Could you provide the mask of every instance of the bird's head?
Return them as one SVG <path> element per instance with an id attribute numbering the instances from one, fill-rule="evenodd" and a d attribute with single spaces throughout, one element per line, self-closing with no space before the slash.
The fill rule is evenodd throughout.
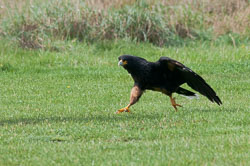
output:
<path id="1" fill-rule="evenodd" d="M 127 70 L 131 75 L 135 82 L 137 82 L 137 83 L 144 79 L 145 74 L 147 74 L 150 69 L 149 62 L 146 60 L 140 57 L 129 55 L 123 55 L 118 57 L 119 63 L 118 61 L 118 66 L 123 66 L 123 68 Z"/>
<path id="2" fill-rule="evenodd" d="M 124 67 L 128 65 L 128 61 L 131 61 L 130 58 L 131 60 L 131 56 L 129 55 L 123 55 L 118 57 L 119 63 L 118 61 L 118 66 L 123 66 Z"/>
<path id="3" fill-rule="evenodd" d="M 119 63 L 118 61 L 118 66 L 122 66 L 126 69 L 135 69 L 139 67 L 144 63 L 147 62 L 145 59 L 135 56 L 131 55 L 122 55 L 118 57 Z"/>

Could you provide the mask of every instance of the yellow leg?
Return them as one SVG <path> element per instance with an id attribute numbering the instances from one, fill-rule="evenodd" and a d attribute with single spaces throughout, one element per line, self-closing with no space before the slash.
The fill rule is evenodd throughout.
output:
<path id="1" fill-rule="evenodd" d="M 139 87 L 135 85 L 132 89 L 131 92 L 130 99 L 130 103 L 124 108 L 120 109 L 115 113 L 118 114 L 124 112 L 130 112 L 129 107 L 136 103 L 139 99 L 143 93 L 143 92 Z"/>
<path id="2" fill-rule="evenodd" d="M 130 112 L 129 107 L 130 105 L 127 106 L 127 107 L 120 109 L 115 113 L 118 114 L 124 112 Z"/>

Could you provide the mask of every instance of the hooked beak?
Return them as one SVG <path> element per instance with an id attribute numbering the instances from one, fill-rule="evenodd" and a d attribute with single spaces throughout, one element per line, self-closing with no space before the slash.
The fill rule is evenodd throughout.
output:
<path id="1" fill-rule="evenodd" d="M 121 59 L 118 63 L 118 66 L 123 66 L 123 61 Z"/>

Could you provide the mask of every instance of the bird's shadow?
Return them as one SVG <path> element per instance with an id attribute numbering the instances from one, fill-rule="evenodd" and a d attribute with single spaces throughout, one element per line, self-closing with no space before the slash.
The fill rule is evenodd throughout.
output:
<path id="1" fill-rule="evenodd" d="M 50 123 L 57 123 L 66 122 L 85 123 L 92 122 L 94 121 L 112 123 L 113 122 L 123 122 L 133 120 L 137 121 L 146 120 L 151 120 L 160 119 L 166 117 L 168 117 L 168 115 L 170 119 L 172 115 L 179 114 L 187 114 L 187 115 L 191 112 L 188 110 L 180 110 L 177 112 L 173 112 L 175 111 L 171 110 L 170 109 L 168 113 L 163 113 L 159 109 L 159 112 L 155 112 L 145 111 L 138 113 L 133 113 L 129 114 L 127 113 L 123 113 L 119 115 L 108 114 L 88 115 L 81 115 L 77 116 L 72 115 L 68 116 L 52 116 L 46 117 L 48 116 L 38 117 L 22 117 L 16 118 L 14 117 L 6 119 L 0 120 L 0 126 L 8 125 L 25 124 L 29 124 Z M 195 109 L 191 111 L 194 112 L 207 112 L 205 113 L 214 112 L 233 112 L 236 110 L 230 109 L 207 109 L 203 110 L 197 109 Z"/>
<path id="2" fill-rule="evenodd" d="M 143 114 L 145 115 L 139 114 L 134 114 L 122 113 L 128 115 L 112 115 L 108 114 L 96 115 L 91 115 L 85 116 L 87 115 L 77 116 L 55 116 L 45 117 L 47 116 L 41 117 L 24 117 L 14 118 L 16 117 L 0 120 L 0 126 L 9 125 L 24 124 L 28 125 L 29 124 L 50 123 L 72 122 L 79 123 L 86 123 L 95 121 L 102 122 L 108 122 L 106 123 L 113 122 L 117 122 L 134 120 L 139 121 L 137 120 L 154 119 L 160 118 L 163 117 L 159 114 Z"/>

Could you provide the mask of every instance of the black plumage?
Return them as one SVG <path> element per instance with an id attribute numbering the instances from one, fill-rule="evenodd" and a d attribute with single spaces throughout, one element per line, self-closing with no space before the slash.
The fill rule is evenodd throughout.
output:
<path id="1" fill-rule="evenodd" d="M 214 90 L 208 85 L 204 79 L 189 68 L 185 66 L 181 63 L 177 61 L 167 57 L 161 57 L 158 61 L 154 62 L 149 62 L 143 58 L 135 56 L 129 55 L 123 55 L 118 58 L 119 60 L 119 65 L 123 66 L 131 75 L 134 81 L 134 86 L 131 92 L 130 103 L 128 106 L 122 109 L 118 110 L 118 113 L 125 111 L 129 111 L 129 107 L 138 101 L 141 96 L 145 90 L 149 90 L 158 91 L 163 93 L 169 96 L 172 104 L 177 111 L 176 106 L 182 106 L 174 102 L 176 101 L 172 97 L 172 93 L 176 93 L 181 94 L 187 96 L 195 96 L 196 94 L 190 91 L 180 87 L 182 84 L 186 83 L 193 89 L 197 91 L 208 98 L 211 102 L 215 102 L 219 105 L 223 104 L 220 99 L 216 94 Z"/>

